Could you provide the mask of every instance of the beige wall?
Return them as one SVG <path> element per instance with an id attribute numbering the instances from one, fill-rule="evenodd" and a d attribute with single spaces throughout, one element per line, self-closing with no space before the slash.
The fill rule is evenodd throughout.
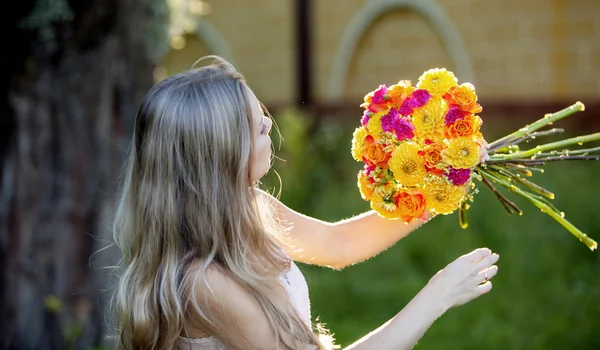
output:
<path id="1" fill-rule="evenodd" d="M 441 0 L 436 3 L 444 10 L 464 40 L 474 71 L 474 82 L 482 99 L 498 101 L 544 101 L 554 99 L 576 99 L 596 101 L 600 99 L 600 2 L 596 0 L 506 0 L 501 1 L 479 0 Z M 294 101 L 295 87 L 295 75 L 294 0 L 205 0 L 212 5 L 212 11 L 205 19 L 217 28 L 230 46 L 237 66 L 247 77 L 251 85 L 262 100 L 274 103 L 290 103 Z M 392 83 L 400 79 L 410 79 L 414 82 L 423 71 L 432 67 L 441 66 L 454 70 L 455 66 L 436 32 L 419 14 L 406 10 L 398 10 L 382 16 L 369 28 L 353 58 L 344 93 L 345 99 L 350 101 L 359 100 L 365 93 L 381 83 Z M 333 59 L 341 37 L 350 21 L 368 0 L 313 0 L 313 57 L 315 98 L 321 102 L 327 102 L 325 96 L 332 69 Z M 170 53 L 164 62 L 169 74 L 186 67 L 207 50 L 200 42 L 193 42 L 181 51 Z"/>
<path id="2" fill-rule="evenodd" d="M 230 47 L 237 69 L 242 72 L 257 95 L 265 101 L 280 101 L 285 102 L 293 100 L 295 92 L 294 79 L 295 58 L 294 53 L 294 34 L 293 1 L 287 0 L 208 0 L 212 10 L 204 19 L 217 29 Z M 208 52 L 205 45 L 197 43 L 180 50 L 170 52 L 165 58 L 164 65 L 169 75 L 187 68 L 198 58 Z"/>

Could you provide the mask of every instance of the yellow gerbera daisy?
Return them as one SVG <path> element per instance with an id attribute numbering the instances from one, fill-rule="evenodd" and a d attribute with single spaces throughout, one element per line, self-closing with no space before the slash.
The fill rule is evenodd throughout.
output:
<path id="1" fill-rule="evenodd" d="M 428 139 L 436 143 L 441 143 L 444 137 L 445 117 L 448 110 L 448 107 L 444 99 L 440 97 L 436 97 L 431 99 L 425 106 L 415 109 L 412 116 L 412 121 L 415 128 L 415 133 L 421 140 Z"/>
<path id="2" fill-rule="evenodd" d="M 379 141 L 382 137 L 383 131 L 381 124 L 381 117 L 386 113 L 385 111 L 381 111 L 374 114 L 369 120 L 366 126 L 368 132 L 373 136 L 375 140 Z"/>
<path id="3" fill-rule="evenodd" d="M 435 69 L 431 69 L 423 73 L 423 74 L 419 79 L 417 86 L 418 89 L 425 89 L 434 97 L 438 97 L 442 96 L 452 87 L 457 85 L 457 79 L 452 72 L 448 71 L 444 68 L 440 69 L 436 67 Z"/>
<path id="4" fill-rule="evenodd" d="M 450 139 L 448 147 L 442 151 L 442 155 L 447 163 L 453 167 L 456 168 L 466 169 L 475 167 L 479 162 L 479 148 L 476 142 L 475 143 L 471 137 L 457 137 L 459 138 Z"/>
<path id="5" fill-rule="evenodd" d="M 393 151 L 392 156 L 388 162 L 389 168 L 393 173 L 395 179 L 401 184 L 408 187 L 415 186 L 423 181 L 423 179 L 426 174 L 426 169 L 423 160 L 419 154 L 419 146 L 415 143 L 408 143 L 406 142 L 401 144 Z"/>
<path id="6" fill-rule="evenodd" d="M 427 184 L 427 186 L 423 189 L 426 196 L 427 208 L 439 214 L 450 214 L 456 210 L 466 194 L 466 190 L 465 186 L 456 186 L 450 183 L 440 181 L 436 182 Z"/>
<path id="7" fill-rule="evenodd" d="M 362 151 L 365 140 L 368 135 L 367 131 L 364 127 L 360 127 L 355 130 L 353 134 L 352 147 L 352 154 L 354 158 L 358 161 L 362 161 Z"/>

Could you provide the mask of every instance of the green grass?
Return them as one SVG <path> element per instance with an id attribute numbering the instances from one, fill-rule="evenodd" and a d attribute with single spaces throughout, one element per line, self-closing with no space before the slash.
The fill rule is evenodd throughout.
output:
<path id="1" fill-rule="evenodd" d="M 318 316 L 335 335 L 339 344 L 348 345 L 379 326 L 400 311 L 437 271 L 459 256 L 479 247 L 486 246 L 500 254 L 499 273 L 494 279 L 492 292 L 462 307 L 451 310 L 434 324 L 419 343 L 416 349 L 570 349 L 600 349 L 600 339 L 597 335 L 600 323 L 600 252 L 592 252 L 559 224 L 530 204 L 511 196 L 524 211 L 524 216 L 509 216 L 487 189 L 478 183 L 479 193 L 467 214 L 470 226 L 464 230 L 459 227 L 457 214 L 437 217 L 380 255 L 360 264 L 338 271 L 300 264 L 310 287 L 313 319 Z M 281 151 L 276 153 L 287 161 L 276 161 L 275 168 L 280 174 L 283 182 L 282 200 L 292 208 L 317 218 L 333 221 L 349 217 L 369 209 L 368 204 L 361 199 L 356 186 L 356 173 L 360 167 L 350 156 L 350 142 L 354 125 L 324 122 L 309 135 L 307 121 L 292 112 L 276 117 L 285 139 Z M 596 218 L 599 197 L 600 162 L 550 164 L 544 174 L 535 174 L 533 180 L 557 194 L 553 204 L 566 213 L 566 218 L 596 240 L 600 242 L 600 224 Z M 264 182 L 271 189 L 274 183 L 271 178 Z M 364 233 L 376 236 L 377 232 Z"/>

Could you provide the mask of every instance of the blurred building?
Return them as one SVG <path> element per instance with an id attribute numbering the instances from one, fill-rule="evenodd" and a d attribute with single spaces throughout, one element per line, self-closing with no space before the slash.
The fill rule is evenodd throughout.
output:
<path id="1" fill-rule="evenodd" d="M 365 93 L 383 83 L 391 84 L 401 79 L 410 79 L 415 83 L 424 70 L 435 67 L 445 67 L 456 74 L 460 82 L 469 81 L 475 84 L 482 104 L 492 108 L 553 108 L 580 100 L 595 109 L 600 100 L 600 2 L 596 0 L 443 0 L 205 0 L 210 6 L 210 11 L 198 19 L 198 26 L 177 45 L 164 55 L 162 61 L 162 75 L 169 75 L 188 68 L 198 57 L 211 53 L 222 55 L 233 61 L 260 98 L 268 105 L 285 106 L 299 103 L 315 107 L 338 106 L 357 107 Z"/>

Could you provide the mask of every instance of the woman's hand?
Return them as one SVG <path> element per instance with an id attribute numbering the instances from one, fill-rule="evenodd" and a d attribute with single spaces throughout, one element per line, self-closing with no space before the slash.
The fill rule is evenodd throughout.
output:
<path id="1" fill-rule="evenodd" d="M 491 290 L 492 285 L 489 281 L 497 272 L 497 267 L 493 264 L 498 261 L 499 256 L 486 248 L 482 248 L 460 257 L 436 274 L 429 282 L 396 316 L 386 323 L 347 348 L 349 350 L 365 350 L 376 349 L 380 350 L 395 349 L 412 349 L 433 322 L 445 313 L 450 308 L 464 304 Z"/>
<path id="2" fill-rule="evenodd" d="M 492 288 L 492 284 L 489 280 L 496 275 L 498 268 L 495 264 L 499 258 L 498 254 L 492 254 L 491 250 L 487 248 L 481 248 L 460 257 L 433 276 L 425 288 L 430 295 L 432 294 L 442 306 L 446 310 L 450 308 L 462 305 L 480 296 L 489 292 Z"/>

